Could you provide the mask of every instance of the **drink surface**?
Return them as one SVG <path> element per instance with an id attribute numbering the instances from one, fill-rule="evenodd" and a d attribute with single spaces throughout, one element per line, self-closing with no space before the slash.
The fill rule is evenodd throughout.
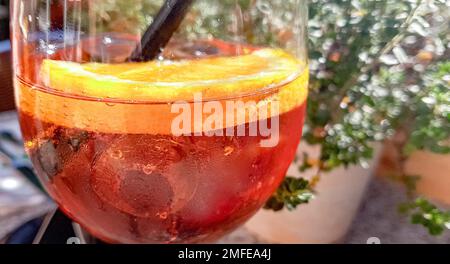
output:
<path id="1" fill-rule="evenodd" d="M 248 48 L 239 55 L 226 50 L 237 50 L 230 44 L 218 42 L 207 44 L 217 54 L 194 60 L 183 54 L 171 61 L 109 64 L 65 62 L 61 54 L 74 54 L 70 48 L 62 49 L 50 56 L 37 53 L 25 58 L 17 70 L 16 89 L 21 126 L 28 152 L 38 174 L 48 191 L 66 213 L 97 237 L 108 242 L 139 243 L 175 243 L 211 241 L 230 231 L 246 220 L 259 209 L 282 180 L 295 153 L 304 119 L 307 77 L 303 66 L 288 54 L 278 50 Z M 260 143 L 267 135 L 227 135 L 225 122 L 213 129 L 224 132 L 208 137 L 202 127 L 192 125 L 191 133 L 175 137 L 170 129 L 175 115 L 170 109 L 180 99 L 193 107 L 197 104 L 192 96 L 196 91 L 203 95 L 200 105 L 213 100 L 224 106 L 227 101 L 255 101 L 258 108 L 276 100 L 279 104 L 279 112 L 272 111 L 266 119 L 268 123 L 275 118 L 279 121 L 279 141 L 273 147 L 262 147 Z M 247 129 L 261 119 L 252 117 L 247 109 L 233 112 L 244 121 L 233 126 L 234 131 L 243 126 Z M 177 46 L 174 50 L 184 50 Z"/>

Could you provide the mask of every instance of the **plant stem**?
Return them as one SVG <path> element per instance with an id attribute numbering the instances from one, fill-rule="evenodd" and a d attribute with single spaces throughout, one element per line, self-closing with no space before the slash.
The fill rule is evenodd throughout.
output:
<path id="1" fill-rule="evenodd" d="M 423 4 L 425 0 L 418 0 L 417 5 L 408 16 L 400 27 L 400 32 L 388 43 L 386 45 L 381 51 L 376 58 L 379 62 L 379 57 L 388 53 L 396 46 L 402 41 L 406 34 L 415 17 L 416 17 L 420 8 Z"/>

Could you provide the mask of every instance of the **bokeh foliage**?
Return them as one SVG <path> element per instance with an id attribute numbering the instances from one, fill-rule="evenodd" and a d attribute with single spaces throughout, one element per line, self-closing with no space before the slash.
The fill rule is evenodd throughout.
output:
<path id="1" fill-rule="evenodd" d="M 317 0 L 311 2 L 310 13 L 310 41 L 311 77 L 308 116 L 304 138 L 311 144 L 320 144 L 322 149 L 319 161 L 305 158 L 300 170 L 316 169 L 318 178 L 321 172 L 340 166 L 364 163 L 373 156 L 373 143 L 388 138 L 400 130 L 406 134 L 406 140 L 401 151 L 402 163 L 414 150 L 426 150 L 438 153 L 448 154 L 450 146 L 450 51 L 450 1 L 380 1 L 360 0 L 350 1 L 328 0 Z M 424 199 L 420 198 L 403 206 L 403 212 L 411 213 L 412 223 L 423 225 L 434 235 L 450 227 L 449 213 L 441 210 Z M 399 176 L 405 183 L 419 175 L 405 175 L 401 171 Z"/>
<path id="2" fill-rule="evenodd" d="M 430 119 L 430 115 L 423 115 L 419 108 L 406 110 L 418 99 L 419 94 L 409 93 L 408 97 L 404 96 L 413 85 L 422 91 L 426 84 L 421 81 L 426 69 L 432 62 L 422 66 L 420 59 L 425 53 L 433 57 L 432 61 L 446 60 L 444 50 L 448 49 L 449 36 L 447 27 L 442 27 L 442 21 L 448 22 L 448 2 L 440 1 L 377 1 L 363 0 L 353 1 L 321 0 L 312 2 L 310 24 L 310 50 L 312 79 L 310 89 L 308 121 L 305 137 L 309 143 L 318 143 L 322 145 L 322 160 L 326 169 L 343 165 L 356 164 L 372 156 L 371 142 L 381 140 L 392 134 L 407 113 L 411 113 L 424 119 Z M 391 76 L 400 72 L 403 76 Z M 436 138 L 432 138 L 428 141 L 437 142 Z M 411 129 L 420 129 L 419 124 Z"/>

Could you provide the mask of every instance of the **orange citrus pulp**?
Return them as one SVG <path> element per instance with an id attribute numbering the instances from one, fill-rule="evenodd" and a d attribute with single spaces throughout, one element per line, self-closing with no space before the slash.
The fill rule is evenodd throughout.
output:
<path id="1" fill-rule="evenodd" d="M 170 133 L 170 122 L 178 113 L 171 113 L 170 104 L 179 101 L 192 101 L 195 93 L 201 93 L 203 101 L 215 99 L 224 104 L 226 99 L 249 101 L 256 101 L 259 106 L 274 100 L 279 102 L 279 114 L 286 112 L 302 104 L 306 100 L 308 75 L 306 65 L 282 50 L 276 49 L 259 49 L 249 54 L 240 56 L 207 58 L 192 60 L 170 61 L 155 61 L 139 63 L 106 64 L 102 63 L 80 63 L 52 60 L 43 60 L 39 77 L 45 86 L 63 96 L 42 92 L 24 87 L 20 87 L 19 105 L 22 110 L 50 122 L 61 125 L 100 132 L 119 133 L 154 133 L 165 134 Z"/>
<path id="2" fill-rule="evenodd" d="M 49 60 L 45 60 L 40 73 L 46 86 L 66 93 L 97 98 L 108 98 L 137 101 L 143 101 L 172 102 L 178 100 L 191 100 L 194 93 L 201 92 L 204 98 L 221 98 L 240 95 L 255 92 L 262 88 L 273 85 L 278 85 L 298 74 L 300 64 L 297 60 L 283 51 L 271 49 L 262 49 L 246 55 L 231 57 L 221 57 L 192 60 L 186 60 L 169 62 L 165 61 L 154 61 L 143 63 L 106 64 L 96 63 L 81 64 L 70 62 Z"/>

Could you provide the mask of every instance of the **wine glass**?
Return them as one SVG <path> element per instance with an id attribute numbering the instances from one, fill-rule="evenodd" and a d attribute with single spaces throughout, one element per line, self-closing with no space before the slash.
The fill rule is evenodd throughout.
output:
<path id="1" fill-rule="evenodd" d="M 40 179 L 47 191 L 65 213 L 96 237 L 108 243 L 190 243 L 214 241 L 239 226 L 261 208 L 283 179 L 299 142 L 305 115 L 308 75 L 306 43 L 307 3 L 303 0 L 193 0 L 135 0 L 98 1 L 94 0 L 12 0 L 12 32 L 16 101 L 26 150 Z"/>

